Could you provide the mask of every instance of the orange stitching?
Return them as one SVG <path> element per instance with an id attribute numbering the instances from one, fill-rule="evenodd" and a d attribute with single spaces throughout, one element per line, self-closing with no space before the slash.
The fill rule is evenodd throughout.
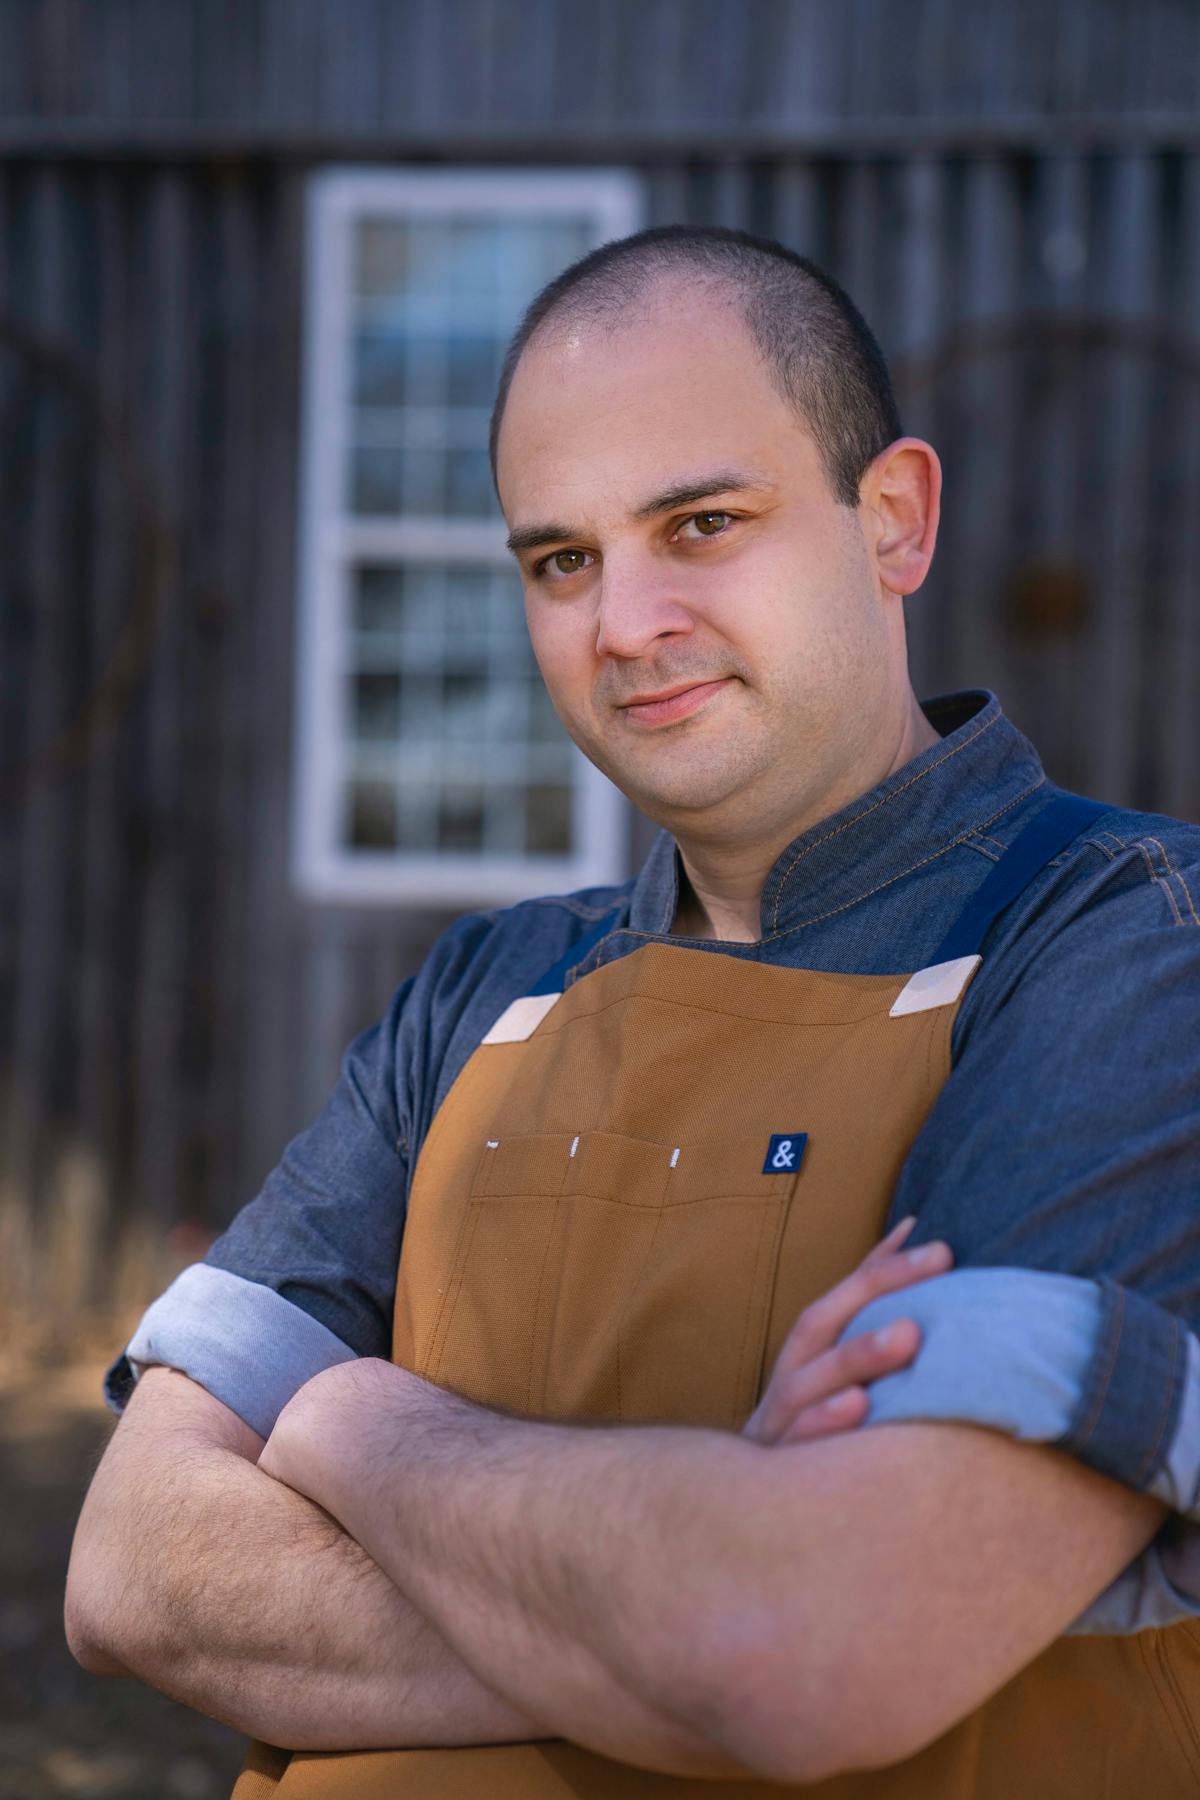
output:
<path id="1" fill-rule="evenodd" d="M 1134 847 L 1140 851 L 1153 884 L 1159 886 L 1167 898 L 1175 917 L 1175 922 L 1182 927 L 1184 922 L 1173 893 L 1164 878 L 1156 873 L 1151 856 L 1144 842 L 1138 842 Z"/>
<path id="2" fill-rule="evenodd" d="M 1097 1385 L 1093 1408 L 1088 1417 L 1082 1435 L 1075 1434 L 1075 1445 L 1081 1452 L 1093 1435 L 1107 1396 L 1124 1326 L 1125 1304 L 1124 1290 L 1118 1286 L 1113 1286 L 1116 1297 L 1115 1328 L 1110 1335 L 1106 1364 Z"/>
<path id="3" fill-rule="evenodd" d="M 1149 837 L 1148 841 L 1156 845 L 1162 855 L 1169 877 L 1178 880 L 1184 891 L 1192 918 L 1200 926 L 1200 919 L 1193 904 L 1191 896 L 1181 872 L 1174 870 L 1168 853 L 1159 839 Z"/>
<path id="4" fill-rule="evenodd" d="M 1171 1361 L 1166 1380 L 1163 1384 L 1162 1415 L 1149 1452 L 1135 1479 L 1135 1486 L 1140 1490 L 1157 1461 L 1160 1448 L 1169 1420 L 1176 1367 L 1179 1359 L 1179 1348 L 1182 1332 L 1177 1320 L 1172 1322 L 1176 1325 L 1171 1337 Z"/>
<path id="5" fill-rule="evenodd" d="M 977 851 L 993 864 L 998 863 L 1005 846 L 1001 846 L 995 851 L 989 846 L 996 846 L 998 841 L 982 833 L 973 833 L 962 840 L 963 845 Z"/>
<path id="6" fill-rule="evenodd" d="M 535 1373 L 535 1353 L 537 1349 L 537 1333 L 550 1248 L 559 1232 L 562 1204 L 571 1172 L 568 1158 L 564 1160 L 559 1189 L 553 1196 L 553 1210 L 544 1247 L 536 1295 L 531 1312 L 531 1321 L 529 1343 L 526 1412 L 533 1411 L 532 1400 Z M 540 1370 L 541 1386 L 538 1403 L 543 1403 L 548 1376 L 550 1359 L 562 1285 L 561 1280 L 555 1290 L 554 1299 L 546 1329 L 545 1359 Z"/>
<path id="7" fill-rule="evenodd" d="M 967 833 L 951 840 L 937 851 L 882 883 L 838 907 L 780 932 L 774 932 L 762 942 L 775 942 L 792 933 L 823 921 L 870 897 L 936 859 L 952 848 L 961 846 L 971 834 Z M 989 818 L 981 822 L 985 825 L 989 824 L 1017 805 L 1044 784 L 1046 779 L 1044 775 L 1033 786 L 1017 796 Z"/>
<path id="8" fill-rule="evenodd" d="M 1004 716 L 998 712 L 988 723 L 980 727 L 958 746 L 933 762 L 889 794 L 883 796 L 864 811 L 798 852 L 782 875 L 776 899 L 772 930 L 776 930 L 783 890 L 795 867 L 804 857 L 869 816 L 881 806 L 889 803 L 973 743 Z"/>
<path id="9" fill-rule="evenodd" d="M 1169 1681 L 1178 1711 L 1188 1733 L 1192 1749 L 1200 1750 L 1200 1738 L 1187 1703 L 1186 1695 L 1173 1667 L 1170 1649 L 1170 1641 L 1159 1638 L 1156 1646 L 1161 1660 L 1164 1674 Z M 1193 1764 L 1193 1772 L 1200 1775 L 1200 1768 Z"/>

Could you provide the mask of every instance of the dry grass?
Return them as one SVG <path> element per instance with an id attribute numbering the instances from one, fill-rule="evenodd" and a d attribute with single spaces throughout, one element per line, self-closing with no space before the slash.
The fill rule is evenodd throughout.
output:
<path id="1" fill-rule="evenodd" d="M 84 1172 L 57 1184 L 55 1214 L 36 1233 L 23 1209 L 0 1203 L 0 1519 L 0 1797 L 4 1800 L 41 1800 L 47 1796 L 74 1796 L 76 1800 L 222 1800 L 231 1792 L 246 1740 L 136 1681 L 94 1678 L 78 1667 L 67 1648 L 61 1619 L 66 1574 L 74 1528 L 88 1483 L 116 1422 L 102 1395 L 103 1372 L 126 1343 L 146 1305 L 207 1248 L 208 1234 L 186 1226 L 164 1234 L 147 1223 L 133 1225 L 111 1256 L 100 1241 L 99 1206 Z"/>

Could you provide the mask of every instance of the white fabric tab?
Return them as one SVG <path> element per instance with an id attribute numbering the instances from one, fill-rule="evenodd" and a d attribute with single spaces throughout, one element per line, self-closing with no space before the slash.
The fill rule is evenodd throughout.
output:
<path id="1" fill-rule="evenodd" d="M 901 991 L 890 1010 L 889 1016 L 896 1017 L 942 1006 L 956 1001 L 963 991 L 970 976 L 982 960 L 978 953 L 927 967 L 914 973 Z"/>
<path id="2" fill-rule="evenodd" d="M 523 997 L 513 1001 L 481 1040 L 481 1045 L 488 1045 L 523 1041 L 528 1038 L 560 998 L 561 993 Z"/>

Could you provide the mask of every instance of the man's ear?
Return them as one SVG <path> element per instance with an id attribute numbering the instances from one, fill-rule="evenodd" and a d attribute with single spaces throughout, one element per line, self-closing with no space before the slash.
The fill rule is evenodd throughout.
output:
<path id="1" fill-rule="evenodd" d="M 940 513 L 941 463 L 932 446 L 920 438 L 902 437 L 891 444 L 872 461 L 860 482 L 860 504 L 864 509 L 864 521 L 883 587 L 899 596 L 912 593 L 923 584 L 933 555 Z"/>

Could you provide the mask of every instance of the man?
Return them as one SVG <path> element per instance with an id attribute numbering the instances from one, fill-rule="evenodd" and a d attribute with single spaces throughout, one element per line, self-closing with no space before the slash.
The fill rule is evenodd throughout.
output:
<path id="1" fill-rule="evenodd" d="M 1199 830 L 1058 794 L 992 695 L 918 703 L 908 680 L 903 610 L 934 554 L 941 470 L 930 445 L 902 435 L 880 350 L 846 295 L 803 258 L 741 233 L 668 228 L 606 246 L 558 278 L 530 309 L 507 362 L 492 428 L 493 461 L 539 664 L 565 728 L 663 830 L 636 882 L 459 920 L 347 1058 L 330 1106 L 220 1240 L 150 1308 L 107 1382 L 115 1406 L 144 1371 L 81 1517 L 73 1635 L 97 1668 L 128 1669 L 256 1734 L 236 1795 L 641 1795 L 795 1787 L 840 1797 L 1186 1795 L 1200 1783 L 1200 1583 L 1194 1524 L 1200 1456 L 1200 1259 L 1193 1225 L 1200 1105 L 1187 984 L 1200 967 Z M 121 1559 L 97 1548 L 135 1482 L 150 1382 L 185 1406 L 224 1403 L 247 1506 L 277 1487 L 296 1526 L 317 1506 L 412 1610 L 363 1616 L 361 1632 L 407 1632 L 408 1658 L 368 1723 L 309 1725 L 283 1701 L 231 1702 L 199 1591 L 215 1582 L 242 1635 L 279 1630 L 277 1589 L 214 1539 L 216 1509 L 179 1484 L 187 1531 L 162 1506 L 126 1536 L 135 1592 L 106 1642 L 86 1590 L 117 1594 Z M 916 1286 L 895 1256 L 902 1230 L 853 1276 L 888 1224 L 915 1215 L 933 1254 Z M 165 1544 L 200 1546 L 203 1571 L 163 1572 Z M 182 1619 L 156 1641 L 138 1611 Z"/>

